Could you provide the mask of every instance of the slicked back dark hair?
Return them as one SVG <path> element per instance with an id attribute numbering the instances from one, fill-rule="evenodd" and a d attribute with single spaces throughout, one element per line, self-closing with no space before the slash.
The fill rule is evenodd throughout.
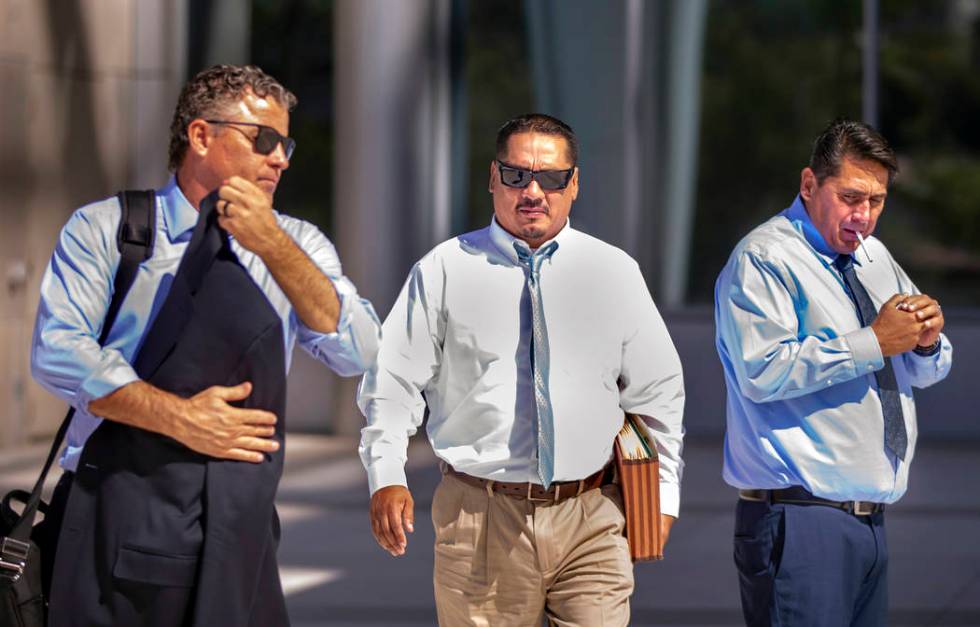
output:
<path id="1" fill-rule="evenodd" d="M 832 122 L 815 140 L 809 166 L 816 176 L 818 183 L 822 184 L 826 178 L 839 174 L 841 166 L 845 157 L 876 162 L 885 167 L 888 172 L 888 182 L 890 183 L 899 170 L 897 159 L 894 152 L 882 135 L 871 126 L 861 122 L 839 118 Z"/>
<path id="2" fill-rule="evenodd" d="M 573 166 L 577 165 L 578 152 L 579 148 L 577 137 L 571 127 L 562 121 L 546 114 L 536 113 L 529 113 L 512 118 L 502 125 L 498 131 L 496 141 L 496 159 L 503 159 L 507 153 L 509 138 L 513 135 L 523 133 L 538 133 L 559 136 L 565 139 L 567 146 L 567 152 Z"/>
<path id="3" fill-rule="evenodd" d="M 297 104 L 297 97 L 274 79 L 256 66 L 216 65 L 200 72 L 185 85 L 180 94 L 171 125 L 171 134 L 169 146 L 169 169 L 175 172 L 183 159 L 189 143 L 186 127 L 194 120 L 219 117 L 250 91 L 260 98 L 273 97 L 286 111 L 291 111 Z"/>

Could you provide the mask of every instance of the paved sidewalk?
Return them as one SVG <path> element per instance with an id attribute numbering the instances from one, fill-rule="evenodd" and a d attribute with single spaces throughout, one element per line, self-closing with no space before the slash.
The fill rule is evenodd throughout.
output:
<path id="1" fill-rule="evenodd" d="M 410 453 L 409 478 L 416 501 L 416 527 L 406 557 L 393 558 L 376 546 L 371 535 L 367 515 L 368 500 L 365 476 L 356 455 L 355 439 L 290 434 L 287 444 L 287 470 L 278 495 L 284 535 L 280 550 L 283 578 L 294 626 L 382 627 L 435 625 L 431 578 L 433 533 L 428 512 L 439 474 L 426 442 L 415 442 Z M 920 442 L 913 469 L 909 494 L 887 514 L 890 551 L 891 605 L 890 626 L 980 626 L 980 462 L 980 442 Z M 687 442 L 681 518 L 675 526 L 665 562 L 637 565 L 632 625 L 727 626 L 742 625 L 734 567 L 730 558 L 734 495 L 720 479 L 720 440 L 693 439 Z M 29 485 L 45 451 L 40 448 L 0 455 L 0 490 Z"/>

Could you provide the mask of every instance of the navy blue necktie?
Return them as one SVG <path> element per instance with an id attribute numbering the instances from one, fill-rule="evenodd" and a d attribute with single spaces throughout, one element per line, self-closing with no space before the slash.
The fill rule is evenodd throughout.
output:
<path id="1" fill-rule="evenodd" d="M 520 264 L 525 268 L 526 286 L 530 299 L 532 319 L 532 333 L 531 362 L 537 421 L 538 474 L 546 490 L 554 479 L 554 421 L 548 386 L 549 370 L 549 347 L 540 286 L 540 271 L 543 261 L 550 258 L 558 246 L 558 242 L 552 242 L 533 252 L 523 242 L 517 241 L 514 245 Z"/>
<path id="2" fill-rule="evenodd" d="M 884 368 L 875 372 L 884 420 L 884 438 L 886 447 L 900 459 L 904 459 L 908 444 L 899 390 L 890 357 L 884 357 Z M 852 299 L 857 306 L 859 317 L 865 327 L 876 319 L 878 312 L 864 287 L 858 278 L 853 266 L 853 261 L 850 255 L 839 255 L 835 261 L 835 265 L 842 274 L 844 281 L 848 288 Z"/>

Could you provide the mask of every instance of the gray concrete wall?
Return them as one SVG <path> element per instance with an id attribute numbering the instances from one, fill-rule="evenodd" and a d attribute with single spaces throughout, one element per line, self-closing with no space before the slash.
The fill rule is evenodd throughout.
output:
<path id="1" fill-rule="evenodd" d="M 39 283 L 59 230 L 73 209 L 126 187 L 156 187 L 166 181 L 166 150 L 170 117 L 184 73 L 185 45 L 184 2 L 175 0 L 46 0 L 0 0 L 0 190 L 0 363 L 0 448 L 16 446 L 30 440 L 49 436 L 62 418 L 65 407 L 30 379 L 28 357 Z"/>

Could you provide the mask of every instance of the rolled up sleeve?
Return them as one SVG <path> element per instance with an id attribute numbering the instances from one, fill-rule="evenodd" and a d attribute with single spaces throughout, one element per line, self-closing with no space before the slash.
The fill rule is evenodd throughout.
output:
<path id="1" fill-rule="evenodd" d="M 39 305 L 35 324 L 31 353 L 32 375 L 43 387 L 82 411 L 87 411 L 89 402 L 102 397 L 138 379 L 134 369 L 117 349 L 100 347 L 98 340 L 112 295 L 113 278 L 119 261 L 114 238 L 119 213 L 83 208 L 75 213 L 64 227 L 41 281 Z"/>
<path id="2" fill-rule="evenodd" d="M 365 372 L 374 362 L 377 356 L 381 335 L 381 326 L 379 318 L 370 302 L 360 297 L 355 286 L 343 273 L 339 257 L 333 244 L 317 229 L 311 227 L 302 234 L 300 245 L 318 267 L 332 282 L 340 303 L 340 312 L 336 332 L 322 333 L 311 330 L 296 316 L 297 339 L 304 350 L 342 376 L 353 376 Z"/>

